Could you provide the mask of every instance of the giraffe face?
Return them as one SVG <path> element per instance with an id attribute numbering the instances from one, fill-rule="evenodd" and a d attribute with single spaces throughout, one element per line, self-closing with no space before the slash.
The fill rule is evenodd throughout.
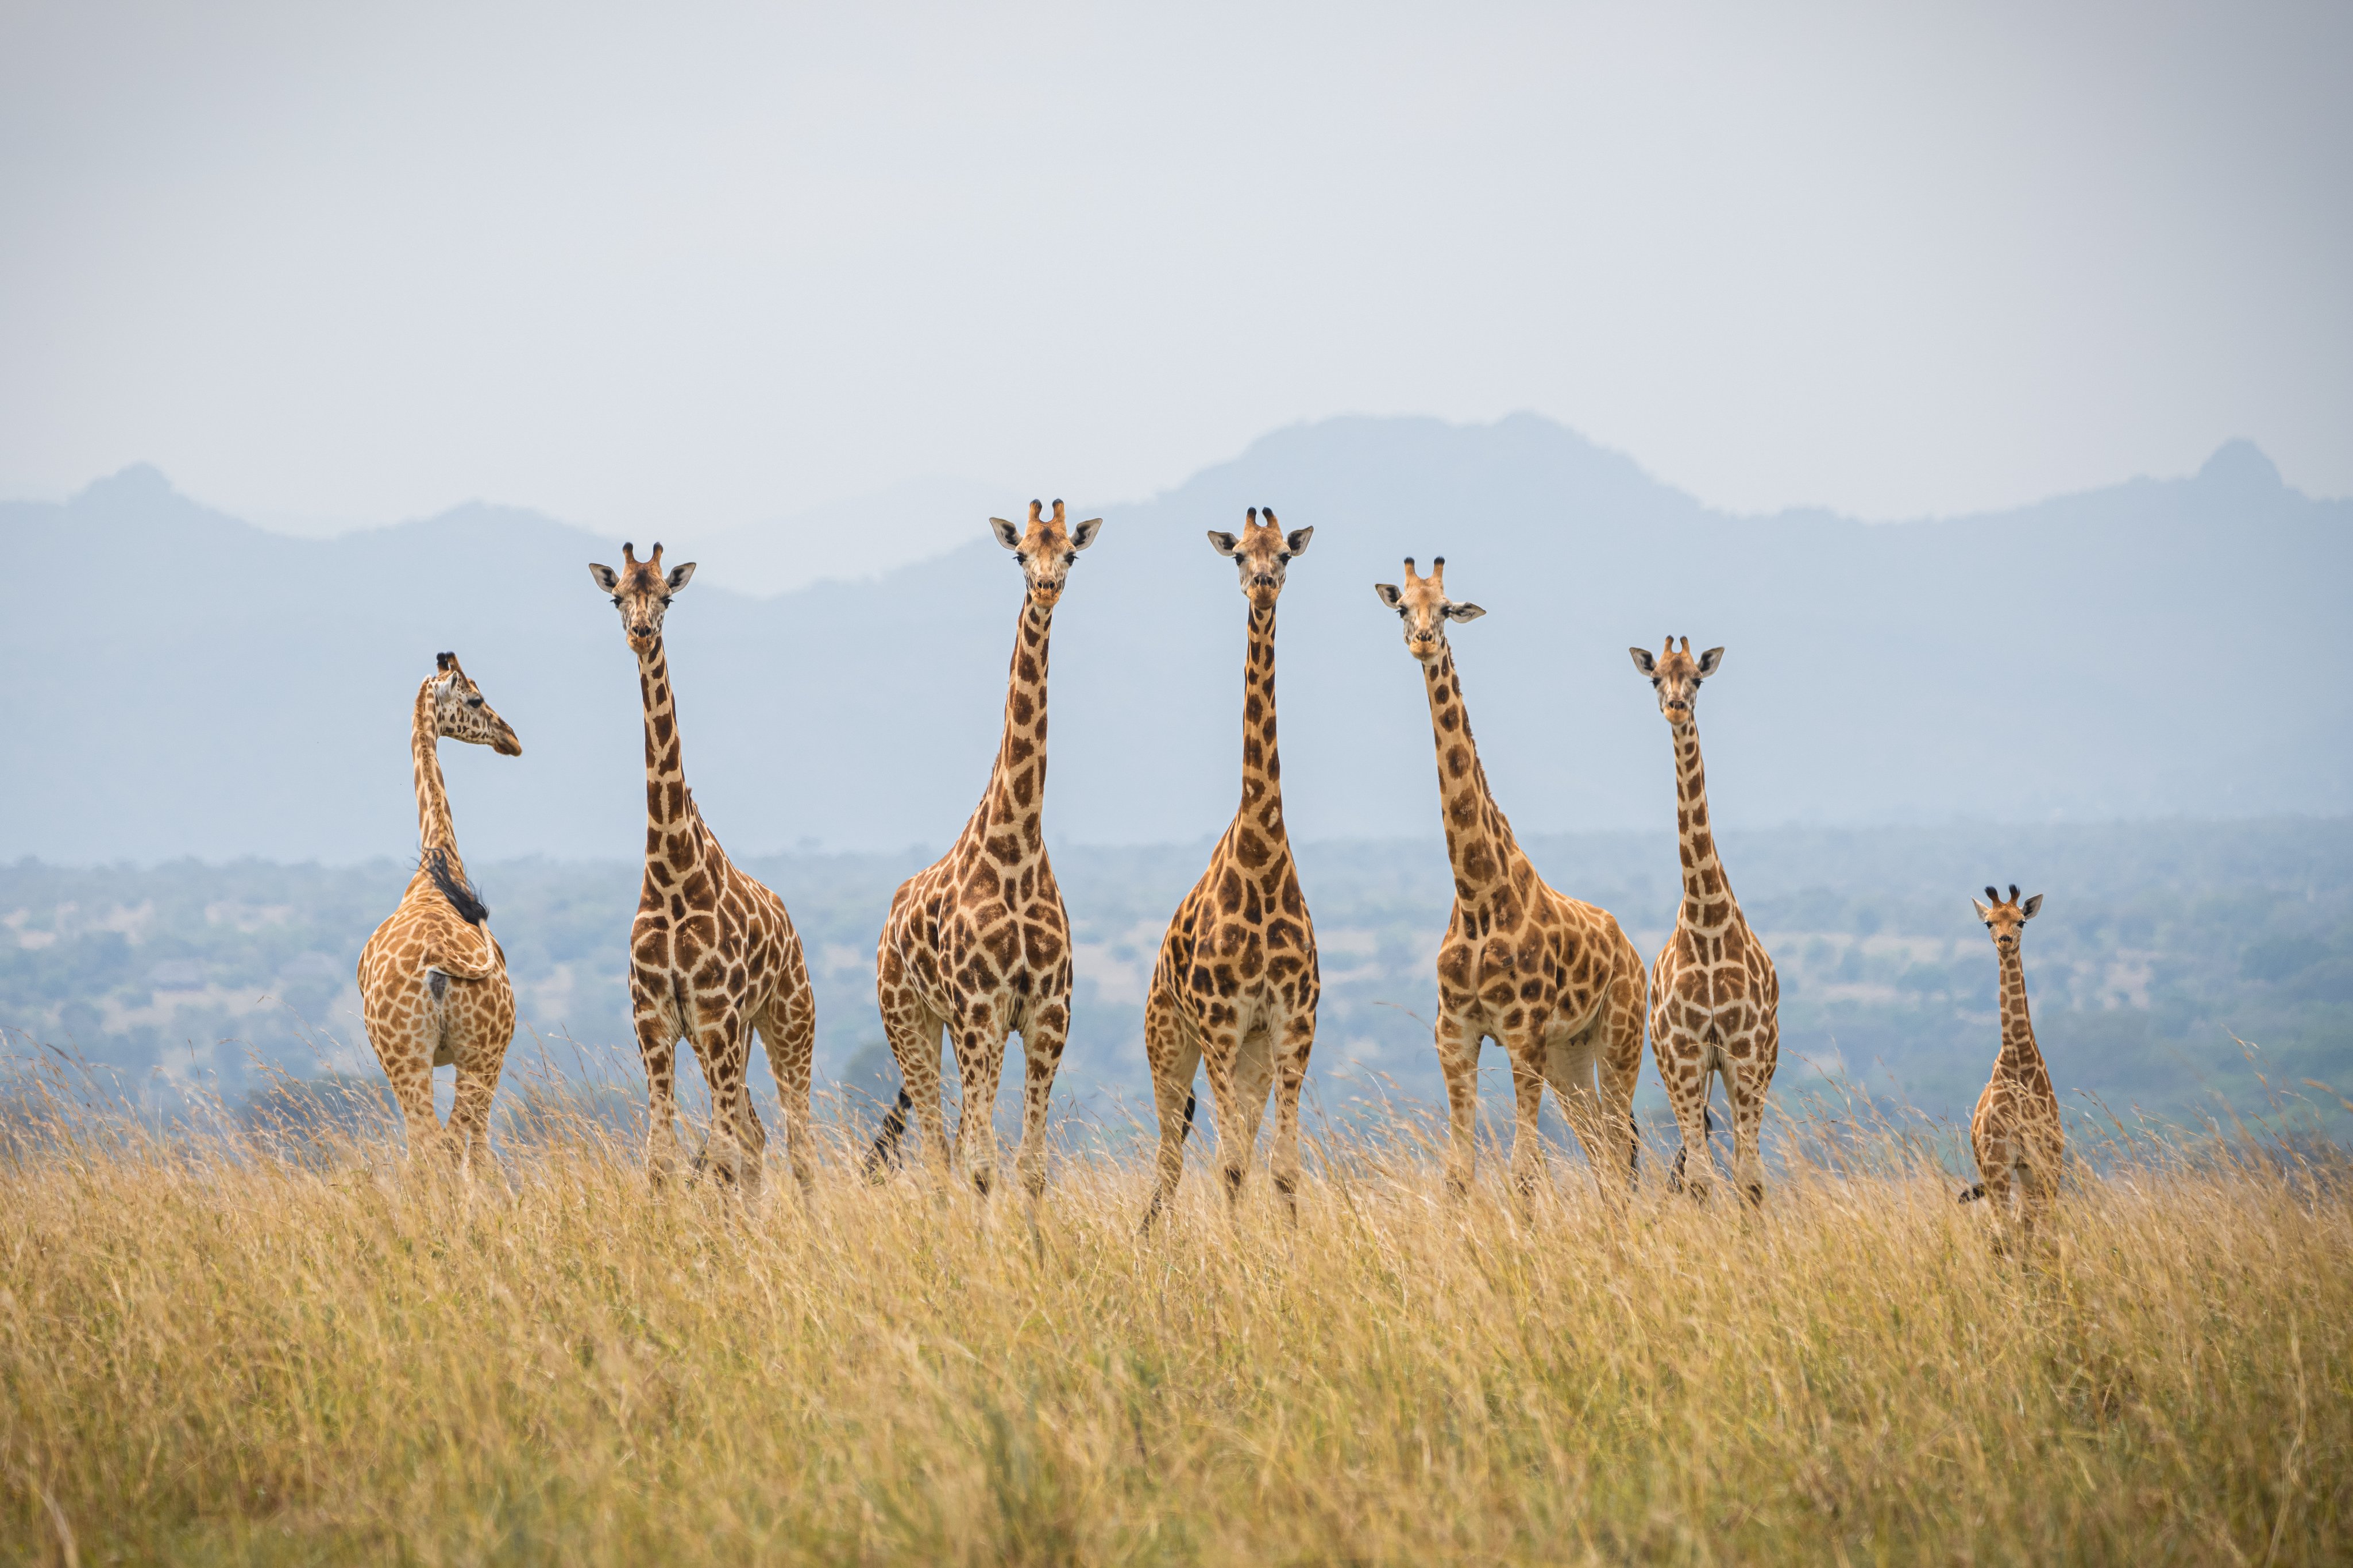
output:
<path id="1" fill-rule="evenodd" d="M 1444 557 L 1436 557 L 1430 576 L 1419 576 L 1413 557 L 1404 560 L 1406 584 L 1376 584 L 1376 595 L 1400 617 L 1407 650 L 1425 665 L 1437 659 L 1446 647 L 1445 624 L 1449 621 L 1469 622 L 1486 613 L 1475 604 L 1457 604 L 1447 598 L 1443 586 Z"/>
<path id="2" fill-rule="evenodd" d="M 695 571 L 695 563 L 686 563 L 665 572 L 661 565 L 662 546 L 657 542 L 647 562 L 635 559 L 633 544 L 624 542 L 624 569 L 618 573 L 604 564 L 590 563 L 592 579 L 619 610 L 626 637 L 633 650 L 642 658 L 649 655 L 659 640 L 664 616 L 673 595 L 683 589 Z"/>
<path id="3" fill-rule="evenodd" d="M 454 652 L 443 652 L 437 656 L 438 677 L 433 686 L 438 735 L 441 737 L 491 747 L 501 755 L 521 755 L 522 748 L 514 731 L 486 701 L 477 685 L 465 674 Z"/>
<path id="4" fill-rule="evenodd" d="M 1004 548 L 1013 552 L 1024 574 L 1028 598 L 1040 609 L 1054 608 L 1079 552 L 1091 545 L 1103 524 L 1100 517 L 1068 525 L 1062 500 L 1053 500 L 1050 519 L 1042 517 L 1043 502 L 1032 500 L 1026 529 L 998 517 L 989 519 L 994 534 Z"/>
<path id="5" fill-rule="evenodd" d="M 1288 562 L 1306 550 L 1314 531 L 1312 527 L 1282 532 L 1271 508 L 1249 508 L 1242 536 L 1209 530 L 1208 536 L 1214 551 L 1237 563 L 1241 590 L 1255 610 L 1272 608 L 1282 590 Z M 1262 510 L 1265 522 L 1259 521 Z"/>
<path id="6" fill-rule="evenodd" d="M 1989 886 L 1984 889 L 1990 904 L 1972 899 L 1972 906 L 1980 920 L 1988 928 L 1999 952 L 2008 956 L 2018 952 L 2024 923 L 2039 911 L 2043 895 L 2038 894 L 2021 901 L 2019 885 L 2010 884 L 2008 900 L 2003 900 L 1995 887 Z"/>
<path id="7" fill-rule="evenodd" d="M 1694 722 L 1700 683 L 1719 669 L 1725 649 L 1719 646 L 1694 658 L 1686 637 L 1678 650 L 1675 637 L 1669 637 L 1660 655 L 1654 656 L 1643 647 L 1629 648 L 1637 670 L 1649 679 L 1656 693 L 1662 713 L 1672 726 L 1680 726 Z"/>

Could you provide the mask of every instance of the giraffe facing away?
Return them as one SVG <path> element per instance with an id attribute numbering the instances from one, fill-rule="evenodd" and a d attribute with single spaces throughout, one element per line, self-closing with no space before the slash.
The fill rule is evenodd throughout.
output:
<path id="1" fill-rule="evenodd" d="M 512 727 L 491 709 L 452 652 L 442 652 L 413 700 L 411 726 L 413 773 L 419 820 L 420 863 L 395 912 L 377 928 L 362 950 L 357 973 L 364 1026 L 403 1112 L 412 1157 L 439 1148 L 463 1167 L 478 1166 L 488 1158 L 487 1123 L 502 1062 L 516 1026 L 514 1002 L 501 950 L 487 926 L 488 912 L 465 874 L 438 752 L 440 737 L 489 746 L 499 755 L 520 756 L 522 747 Z M 457 1092 L 446 1138 L 434 1110 L 432 1071 L 447 1064 L 457 1070 Z"/>
<path id="2" fill-rule="evenodd" d="M 2027 1234 L 2054 1202 L 2064 1151 L 2058 1100 L 2031 1027 L 2021 952 L 2023 925 L 2042 908 L 2041 893 L 2021 901 L 2017 884 L 2011 884 L 2007 900 L 1990 885 L 1984 889 L 1989 903 L 1971 902 L 1993 939 L 2000 976 L 2000 1047 L 1992 1074 L 1976 1106 L 1971 1123 L 1971 1143 L 1981 1181 L 1961 1195 L 1961 1202 L 1990 1199 L 1998 1215 L 2007 1215 L 2013 1175 L 2020 1189 L 2021 1219 Z"/>
<path id="3" fill-rule="evenodd" d="M 751 1037 L 756 1029 L 765 1047 L 782 1107 L 790 1166 L 804 1190 L 814 1177 L 810 1100 L 816 1010 L 800 941 L 779 897 L 733 866 L 702 818 L 685 782 L 672 682 L 661 633 L 666 609 L 695 572 L 691 562 L 663 572 L 659 542 L 643 563 L 625 542 L 623 570 L 591 563 L 592 579 L 619 610 L 627 641 L 636 657 L 643 708 L 648 826 L 640 903 L 630 931 L 630 992 L 634 1030 L 649 1082 L 648 1170 L 658 1184 L 674 1174 L 678 1153 L 675 1047 L 682 1036 L 701 1064 L 712 1101 L 712 1128 L 696 1166 L 709 1165 L 751 1192 L 760 1185 L 765 1134 L 745 1087 Z"/>
<path id="4" fill-rule="evenodd" d="M 1192 1086 L 1197 1065 L 1206 1062 L 1215 1108 L 1221 1168 L 1229 1200 L 1239 1199 L 1271 1085 L 1277 1098 L 1277 1123 L 1271 1162 L 1274 1187 L 1295 1219 L 1300 1093 L 1314 1036 L 1320 982 L 1313 924 L 1299 887 L 1283 819 L 1275 705 L 1276 607 L 1289 562 L 1307 549 L 1313 528 L 1282 531 L 1271 509 L 1250 508 L 1242 536 L 1211 530 L 1211 548 L 1236 562 L 1249 610 L 1244 669 L 1241 796 L 1237 814 L 1211 856 L 1207 870 L 1173 916 L 1159 952 L 1146 1004 L 1145 1039 L 1160 1125 L 1157 1181 L 1145 1226 L 1174 1195 L 1182 1175 L 1183 1143 L 1195 1110 Z"/>
<path id="5" fill-rule="evenodd" d="M 1683 891 L 1673 932 L 1655 961 L 1651 979 L 1651 1046 L 1683 1136 L 1672 1182 L 1701 1199 L 1706 1195 L 1713 1160 L 1706 1139 L 1713 1124 L 1707 1110 L 1711 1074 L 1722 1078 L 1734 1119 L 1734 1179 L 1752 1203 L 1764 1199 L 1763 1167 L 1757 1142 L 1763 1111 L 1778 1059 L 1778 976 L 1772 962 L 1749 927 L 1729 886 L 1713 836 L 1694 711 L 1699 686 L 1720 668 L 1724 648 L 1711 648 L 1694 659 L 1686 637 L 1678 650 L 1672 637 L 1659 656 L 1630 647 L 1635 668 L 1650 679 L 1671 730 L 1677 776 L 1679 849 Z"/>
<path id="6" fill-rule="evenodd" d="M 985 1196 L 996 1181 L 994 1111 L 1008 1035 L 1019 1032 L 1025 1058 L 1023 1124 L 1015 1163 L 1031 1198 L 1042 1194 L 1046 1178 L 1045 1126 L 1050 1091 L 1069 1030 L 1071 971 L 1070 924 L 1041 835 L 1046 771 L 1048 658 L 1051 618 L 1079 553 L 1095 542 L 1102 519 L 1066 523 L 1064 501 L 1055 500 L 1050 519 L 1033 500 L 1026 528 L 992 517 L 991 530 L 1023 571 L 1026 590 L 1017 616 L 1001 741 L 987 788 L 955 846 L 944 858 L 898 888 L 878 943 L 877 990 L 883 1026 L 905 1086 L 867 1162 L 871 1173 L 895 1158 L 911 1107 L 934 1169 L 944 1173 L 950 1163 L 941 1100 L 940 1041 L 944 1028 L 955 1054 L 962 1091 L 956 1150 L 965 1175 Z"/>
<path id="7" fill-rule="evenodd" d="M 1522 1194 L 1533 1193 L 1543 1168 L 1538 1117 L 1545 1084 L 1551 1084 L 1605 1194 L 1616 1198 L 1630 1185 L 1637 1152 L 1630 1100 L 1640 1069 L 1645 999 L 1642 963 L 1630 941 L 1609 912 L 1556 892 L 1535 873 L 1492 795 L 1476 750 L 1444 626 L 1484 615 L 1477 605 L 1453 603 L 1445 595 L 1442 556 L 1425 578 L 1406 560 L 1404 585 L 1376 584 L 1376 593 L 1401 619 L 1407 649 L 1422 667 L 1435 742 L 1443 819 L 1456 887 L 1452 914 L 1436 962 L 1440 1011 L 1434 1033 L 1451 1111 L 1450 1185 L 1465 1192 L 1473 1172 L 1478 1060 L 1482 1040 L 1495 1038 L 1511 1058 L 1516 1107 L 1511 1172 Z"/>

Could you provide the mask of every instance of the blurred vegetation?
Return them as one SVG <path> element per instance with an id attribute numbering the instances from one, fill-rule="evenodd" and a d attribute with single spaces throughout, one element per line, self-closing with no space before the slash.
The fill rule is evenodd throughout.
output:
<path id="1" fill-rule="evenodd" d="M 2353 821 L 2275 820 L 1788 830 L 1724 836 L 1729 875 L 1783 977 L 1782 1089 L 1832 1086 L 1945 1118 L 1966 1117 L 1998 1047 L 1993 954 L 1966 900 L 1990 880 L 2048 895 L 2025 949 L 2037 1030 L 2063 1095 L 2179 1120 L 2273 1110 L 2274 1091 L 2353 1086 Z M 409 868 L 388 860 L 343 868 L 248 861 L 106 868 L 0 866 L 0 1027 L 115 1069 L 131 1098 L 158 1101 L 194 1090 L 231 1102 L 275 1092 L 272 1074 L 375 1079 L 352 978 L 360 945 L 398 899 Z M 1318 928 L 1324 990 L 1312 1091 L 1321 1115 L 1345 1118 L 1369 1101 L 1440 1098 L 1426 1023 L 1435 1002 L 1430 966 L 1452 891 L 1442 847 L 1411 841 L 1301 846 L 1301 874 Z M 636 901 L 636 866 L 528 859 L 475 866 L 516 985 L 522 1027 L 508 1066 L 510 1097 L 533 1064 L 597 1081 L 619 1102 L 640 1093 L 626 1006 L 626 935 Z M 1205 844 L 1134 847 L 1062 847 L 1054 856 L 1078 942 L 1076 1020 L 1059 1089 L 1068 1116 L 1116 1128 L 1150 1097 L 1141 1047 L 1144 992 L 1166 919 L 1208 859 Z M 797 854 L 744 862 L 786 900 L 806 947 L 818 1001 L 820 1068 L 856 1120 L 896 1088 L 871 995 L 873 944 L 894 886 L 930 858 L 913 848 L 894 855 Z M 1648 956 L 1670 930 L 1677 896 L 1673 842 L 1662 836 L 1531 837 L 1525 847 L 1555 887 L 1613 910 Z M 2353 1127 L 2333 1096 L 2312 1094 L 2321 1128 L 2342 1137 Z M 1665 1121 L 1654 1073 L 1646 1067 L 1641 1108 L 1655 1131 Z M 1500 1053 L 1489 1052 L 1491 1091 L 1505 1093 Z"/>

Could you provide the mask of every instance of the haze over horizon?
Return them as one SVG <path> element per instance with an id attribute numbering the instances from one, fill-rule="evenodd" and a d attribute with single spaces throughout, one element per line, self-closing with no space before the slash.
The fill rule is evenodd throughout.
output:
<path id="1" fill-rule="evenodd" d="M 2353 10 L 2309 3 L 2042 11 L 1477 6 L 1448 13 L 1283 6 L 1113 15 L 1043 5 L 965 13 L 671 7 L 658 25 L 623 8 L 423 5 L 364 16 L 249 0 L 218 8 L 27 3 L 0 16 L 0 495 L 51 500 L 140 460 L 225 512 L 307 532 L 430 516 L 473 498 L 535 508 L 617 537 L 686 521 L 715 531 L 830 515 L 857 499 L 946 481 L 1131 502 L 1163 494 L 1267 432 L 1350 413 L 1482 423 L 1523 408 L 1580 431 L 1720 511 L 1814 506 L 1875 521 L 1994 510 L 2140 476 L 2185 477 L 2231 437 L 2253 440 L 2306 495 L 2353 494 L 2353 210 L 2341 187 L 2353 156 Z"/>

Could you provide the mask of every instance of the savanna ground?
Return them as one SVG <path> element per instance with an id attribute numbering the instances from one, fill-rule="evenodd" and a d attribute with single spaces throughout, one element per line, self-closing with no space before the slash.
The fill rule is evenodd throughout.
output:
<path id="1" fill-rule="evenodd" d="M 1522 1208 L 1491 1149 L 1468 1202 L 1448 1203 L 1423 1130 L 1404 1121 L 1318 1140 L 1293 1230 L 1256 1176 L 1234 1221 L 1198 1158 L 1173 1223 L 1140 1239 L 1145 1167 L 1110 1154 L 1062 1157 L 1034 1227 L 1019 1200 L 945 1194 L 913 1173 L 869 1186 L 840 1145 L 805 1200 L 775 1158 L 766 1193 L 748 1200 L 706 1184 L 649 1193 L 632 1146 L 593 1121 L 550 1114 L 507 1124 L 500 1172 L 467 1184 L 405 1167 L 396 1140 L 296 1141 L 250 1130 L 147 1131 L 20 1097 L 0 1172 L 0 1547 L 32 1562 L 1063 1562 L 2330 1563 L 2353 1545 L 2353 1184 L 2332 1149 L 2116 1135 L 2072 1176 L 2059 1218 L 2030 1247 L 2000 1247 L 1925 1144 L 1890 1130 L 1818 1121 L 1788 1139 L 1763 1212 L 1670 1196 L 1655 1163 L 1629 1210 L 1611 1213 L 1577 1162 L 1556 1162 L 1553 1190 Z"/>

